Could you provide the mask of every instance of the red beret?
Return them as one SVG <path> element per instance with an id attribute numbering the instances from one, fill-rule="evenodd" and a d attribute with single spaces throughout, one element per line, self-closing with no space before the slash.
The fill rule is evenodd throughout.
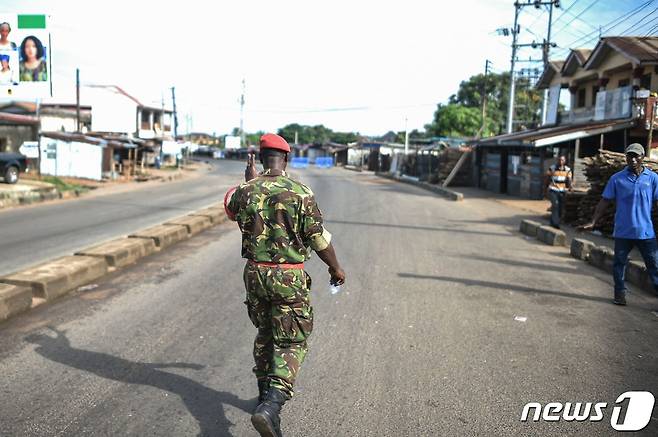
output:
<path id="1" fill-rule="evenodd" d="M 291 148 L 284 138 L 276 134 L 268 133 L 261 136 L 260 141 L 260 149 L 274 149 L 289 153 Z"/>

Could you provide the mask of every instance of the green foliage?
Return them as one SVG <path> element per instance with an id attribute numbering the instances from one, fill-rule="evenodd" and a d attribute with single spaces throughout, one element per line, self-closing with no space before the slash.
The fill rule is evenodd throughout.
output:
<path id="1" fill-rule="evenodd" d="M 469 136 L 473 136 L 481 126 L 481 114 L 479 108 L 469 107 L 455 103 L 450 103 L 446 105 L 439 104 L 434 115 L 434 120 L 432 124 L 427 126 L 428 132 L 437 136 L 460 137 Z"/>
<path id="2" fill-rule="evenodd" d="M 56 187 L 59 192 L 70 191 L 74 191 L 85 192 L 89 190 L 89 188 L 84 186 L 84 185 L 69 183 L 56 176 L 43 176 L 42 181 L 52 184 Z"/>
<path id="3" fill-rule="evenodd" d="M 357 141 L 358 137 L 358 133 L 346 132 L 335 132 L 328 128 L 322 125 L 309 126 L 293 123 L 278 129 L 277 133 L 284 138 L 290 143 L 294 143 L 295 139 L 295 134 L 297 134 L 297 142 L 300 144 L 323 144 L 329 141 L 344 144 L 351 142 Z"/>
<path id="4" fill-rule="evenodd" d="M 496 135 L 505 131 L 509 98 L 510 73 L 493 74 L 479 74 L 461 82 L 457 93 L 451 96 L 447 105 L 439 104 L 434 115 L 434 120 L 426 126 L 428 133 L 439 136 L 456 136 L 471 137 L 476 135 L 482 125 L 481 110 L 482 105 L 483 91 L 486 90 L 487 99 L 486 122 L 482 136 Z M 514 125 L 516 130 L 534 127 L 539 123 L 542 98 L 539 92 L 531 86 L 526 78 L 518 78 L 516 83 L 515 102 L 516 110 L 514 120 L 523 122 Z"/>

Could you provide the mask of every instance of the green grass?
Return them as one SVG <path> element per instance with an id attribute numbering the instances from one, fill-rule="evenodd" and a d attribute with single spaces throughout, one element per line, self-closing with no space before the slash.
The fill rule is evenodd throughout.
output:
<path id="1" fill-rule="evenodd" d="M 43 176 L 42 181 L 52 184 L 61 192 L 68 191 L 73 191 L 84 192 L 89 190 L 89 188 L 82 185 L 76 184 L 71 184 L 64 181 L 58 177 L 52 176 Z"/>

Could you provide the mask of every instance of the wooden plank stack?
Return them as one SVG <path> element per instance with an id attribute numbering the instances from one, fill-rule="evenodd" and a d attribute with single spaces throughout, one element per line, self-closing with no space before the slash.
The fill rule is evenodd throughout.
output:
<path id="1" fill-rule="evenodd" d="M 455 166 L 464 152 L 456 148 L 447 148 L 442 150 L 439 156 L 439 168 L 437 180 L 438 183 L 443 183 Z M 469 155 L 463 163 L 461 167 L 450 183 L 450 186 L 469 186 L 472 182 L 472 160 Z"/>
<path id="2" fill-rule="evenodd" d="M 624 154 L 604 150 L 600 150 L 597 155 L 583 159 L 584 172 L 590 187 L 586 193 L 575 191 L 567 194 L 565 202 L 564 221 L 569 224 L 578 226 L 590 222 L 606 184 L 612 175 L 626 167 L 626 159 Z M 614 216 L 615 211 L 613 206 L 606 212 L 596 226 L 604 234 L 609 235 L 613 233 Z M 645 158 L 644 166 L 658 173 L 658 162 Z M 654 224 L 658 223 L 658 211 L 653 211 Z"/>

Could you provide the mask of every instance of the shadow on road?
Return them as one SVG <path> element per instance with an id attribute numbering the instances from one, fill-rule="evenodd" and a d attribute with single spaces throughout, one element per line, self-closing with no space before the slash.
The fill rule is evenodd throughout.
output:
<path id="1" fill-rule="evenodd" d="M 332 224 L 339 224 L 363 226 L 374 227 L 396 228 L 403 229 L 426 231 L 447 232 L 494 236 L 508 236 L 508 233 L 498 233 L 481 231 L 465 230 L 458 227 L 438 227 L 418 226 L 398 224 L 377 223 L 369 222 L 348 221 L 340 220 L 325 219 L 324 222 Z"/>
<path id="2" fill-rule="evenodd" d="M 582 300 L 604 303 L 608 304 L 611 303 L 611 298 L 598 297 L 560 291 L 539 289 L 523 286 L 511 284 L 504 284 L 495 282 L 454 277 L 443 276 L 423 275 L 408 273 L 398 273 L 398 276 L 403 278 L 424 279 L 428 279 L 449 282 L 460 283 L 469 286 L 474 286 L 526 293 L 535 293 Z"/>
<path id="3" fill-rule="evenodd" d="M 458 257 L 469 260 L 481 261 L 494 263 L 516 267 L 526 267 L 535 270 L 549 270 L 562 273 L 575 274 L 581 274 L 582 270 L 575 267 L 563 267 L 545 263 L 534 263 L 522 261 L 507 259 L 482 256 L 481 255 L 462 255 Z M 568 258 L 573 259 L 570 255 Z"/>
<path id="4" fill-rule="evenodd" d="M 160 370 L 164 368 L 174 368 L 200 370 L 203 365 L 184 363 L 143 363 L 131 361 L 104 353 L 90 351 L 72 347 L 64 332 L 51 327 L 56 337 L 43 334 L 33 334 L 26 337 L 25 340 L 36 345 L 35 352 L 47 359 L 64 365 L 91 373 L 103 378 L 129 384 L 136 384 L 154 387 L 178 395 L 199 425 L 200 430 L 198 436 L 222 436 L 231 435 L 229 428 L 234 424 L 227 419 L 222 405 L 231 405 L 250 414 L 255 406 L 255 400 L 243 400 L 230 393 L 213 390 L 189 378 Z"/>

